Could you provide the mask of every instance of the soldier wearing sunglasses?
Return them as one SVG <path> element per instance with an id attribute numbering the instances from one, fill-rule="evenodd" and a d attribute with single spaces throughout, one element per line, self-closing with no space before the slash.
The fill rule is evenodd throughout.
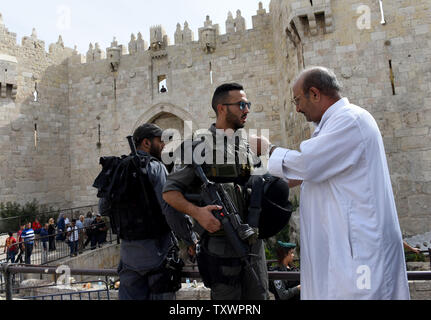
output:
<path id="1" fill-rule="evenodd" d="M 257 283 L 244 267 L 226 237 L 219 221 L 214 216 L 211 212 L 222 208 L 210 205 L 205 207 L 195 198 L 190 200 L 189 194 L 200 195 L 201 182 L 196 175 L 192 165 L 183 165 L 175 170 L 168 178 L 163 191 L 164 200 L 175 209 L 193 218 L 200 229 L 200 241 L 197 248 L 199 269 L 206 285 L 211 288 L 211 296 L 213 300 L 264 300 L 268 298 L 268 280 L 264 248 L 262 240 L 257 239 L 250 245 L 251 261 L 261 283 Z M 209 134 L 214 141 L 222 141 L 221 146 L 218 142 L 213 150 L 214 163 L 204 163 L 203 168 L 210 181 L 221 184 L 232 199 L 243 221 L 247 221 L 248 214 L 246 196 L 246 185 L 253 171 L 260 163 L 257 157 L 251 152 L 246 139 L 238 139 L 239 143 L 222 143 L 233 139 L 229 132 L 237 134 L 246 125 L 251 106 L 243 87 L 237 83 L 223 84 L 215 90 L 212 102 L 212 107 L 217 116 L 217 122 L 210 127 Z M 218 152 L 223 152 L 225 162 L 220 163 L 215 159 L 221 159 L 215 155 Z M 234 163 L 227 162 L 226 158 L 235 159 Z M 246 163 L 241 163 L 240 158 L 247 159 Z"/>

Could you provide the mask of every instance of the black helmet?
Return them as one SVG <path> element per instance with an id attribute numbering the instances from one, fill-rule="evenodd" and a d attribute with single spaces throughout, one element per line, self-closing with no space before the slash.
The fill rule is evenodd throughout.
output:
<path id="1" fill-rule="evenodd" d="M 259 239 L 266 239 L 274 236 L 282 230 L 289 223 L 292 213 L 292 205 L 289 200 L 289 188 L 288 184 L 285 180 L 268 175 L 264 175 L 264 188 L 261 207 L 262 209 L 259 221 Z"/>

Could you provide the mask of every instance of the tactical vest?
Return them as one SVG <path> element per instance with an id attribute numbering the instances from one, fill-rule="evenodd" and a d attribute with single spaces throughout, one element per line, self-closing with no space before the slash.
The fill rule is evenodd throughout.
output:
<path id="1" fill-rule="evenodd" d="M 207 177 L 210 181 L 218 184 L 222 184 L 223 187 L 230 196 L 243 222 L 247 220 L 248 198 L 249 193 L 246 187 L 246 185 L 250 178 L 252 171 L 252 164 L 249 146 L 245 143 L 241 144 L 237 141 L 233 144 L 228 145 L 227 143 L 221 146 L 216 146 L 216 136 L 210 135 L 214 142 L 212 152 L 212 163 L 204 163 L 202 167 Z M 212 236 L 223 236 L 225 231 L 221 230 L 220 231 L 210 235 Z M 223 163 L 217 163 L 217 160 L 220 160 L 223 159 Z M 239 163 L 242 158 L 243 163 Z"/>

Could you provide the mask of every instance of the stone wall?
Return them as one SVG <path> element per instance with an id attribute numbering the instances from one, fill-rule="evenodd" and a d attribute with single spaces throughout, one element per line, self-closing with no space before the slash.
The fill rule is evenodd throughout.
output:
<path id="1" fill-rule="evenodd" d="M 0 16 L 0 80 L 1 84 L 0 107 L 0 147 L 3 151 L 0 156 L 0 200 L 4 202 L 11 201 L 25 202 L 36 199 L 41 203 L 63 206 L 68 204 L 68 194 L 70 189 L 69 136 L 69 114 L 67 93 L 68 67 L 65 59 L 73 53 L 71 49 L 64 48 L 61 38 L 49 47 L 49 54 L 45 50 L 45 43 L 37 38 L 36 30 L 33 30 L 32 35 L 23 38 L 20 46 L 16 42 L 16 34 L 12 33 L 4 26 Z M 37 90 L 37 99 L 33 93 Z"/>

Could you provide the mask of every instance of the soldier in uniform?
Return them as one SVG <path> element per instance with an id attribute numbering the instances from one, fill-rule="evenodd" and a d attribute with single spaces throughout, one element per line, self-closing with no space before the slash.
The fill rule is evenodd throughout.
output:
<path id="1" fill-rule="evenodd" d="M 272 280 L 269 285 L 269 289 L 274 295 L 276 300 L 300 300 L 300 285 L 298 281 L 276 280 Z M 296 245 L 292 243 L 287 243 L 279 241 L 278 242 L 279 247 L 277 249 L 278 263 L 280 264 L 276 267 L 270 268 L 269 271 L 292 272 L 299 272 L 299 269 L 293 266 L 292 265 L 294 258 L 294 252 Z"/>
<path id="2" fill-rule="evenodd" d="M 201 228 L 199 244 L 197 248 L 199 269 L 206 286 L 211 288 L 211 296 L 213 300 L 264 300 L 268 298 L 268 278 L 263 240 L 256 239 L 248 243 L 250 255 L 250 261 L 258 277 L 259 282 L 243 265 L 222 230 L 220 221 L 215 218 L 211 211 L 223 209 L 213 205 L 208 206 L 190 198 L 187 194 L 199 194 L 202 183 L 198 178 L 192 165 L 183 164 L 180 168 L 176 168 L 168 177 L 163 191 L 165 201 L 177 210 L 193 218 Z M 244 223 L 247 223 L 248 211 L 247 189 L 246 185 L 254 169 L 261 162 L 251 151 L 247 140 L 240 135 L 246 123 L 251 105 L 242 86 L 235 83 L 222 85 L 215 90 L 212 106 L 217 116 L 217 122 L 211 126 L 205 137 L 205 160 L 202 167 L 209 180 L 215 183 L 220 183 L 232 199 Z"/>
<path id="3" fill-rule="evenodd" d="M 162 200 L 162 191 L 167 175 L 167 171 L 161 160 L 161 153 L 165 145 L 161 140 L 163 132 L 161 128 L 153 124 L 144 124 L 135 130 L 133 138 L 141 164 L 142 177 L 147 177 L 144 181 L 146 190 L 135 186 L 133 178 L 138 175 L 131 170 L 129 172 L 121 171 L 129 179 L 119 179 L 120 184 L 113 183 L 114 189 L 123 189 L 127 191 L 127 198 L 116 201 L 105 197 L 100 198 L 99 211 L 110 216 L 113 227 L 121 239 L 120 262 L 118 268 L 118 273 L 120 277 L 119 300 L 175 300 L 180 286 L 180 279 L 178 273 L 182 263 L 178 258 L 178 245 L 177 240 L 170 227 L 169 223 L 175 223 L 177 231 L 181 231 L 180 236 L 190 245 L 194 245 L 197 240 L 182 213 L 177 213 Z M 96 179 L 95 186 L 101 189 L 104 185 L 103 170 L 100 181 Z M 143 201 L 143 192 L 147 192 L 148 204 Z M 176 219 L 179 215 L 180 219 Z"/>

